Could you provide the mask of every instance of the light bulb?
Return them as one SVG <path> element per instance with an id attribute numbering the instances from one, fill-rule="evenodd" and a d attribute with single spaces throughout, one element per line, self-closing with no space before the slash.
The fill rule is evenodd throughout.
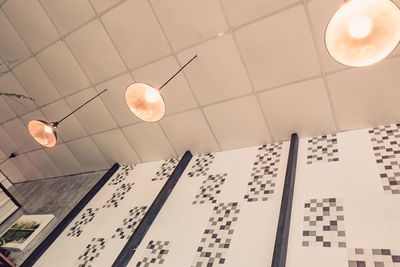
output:
<path id="1" fill-rule="evenodd" d="M 44 126 L 44 131 L 47 133 L 52 133 L 53 130 L 52 127 L 51 127 L 47 125 Z"/>
<path id="2" fill-rule="evenodd" d="M 154 103 L 158 101 L 159 97 L 159 91 L 158 93 L 157 89 L 152 88 L 152 89 L 146 91 L 145 96 L 145 98 L 146 102 L 150 103 Z"/>
<path id="3" fill-rule="evenodd" d="M 373 25 L 371 19 L 365 16 L 356 16 L 350 20 L 348 27 L 348 31 L 349 35 L 353 37 L 353 38 L 360 39 L 367 37 L 371 32 Z"/>

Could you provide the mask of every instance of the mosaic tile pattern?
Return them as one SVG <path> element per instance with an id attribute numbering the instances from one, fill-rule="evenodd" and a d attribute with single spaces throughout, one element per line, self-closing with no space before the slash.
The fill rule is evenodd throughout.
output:
<path id="1" fill-rule="evenodd" d="M 258 153 L 257 153 L 255 162 L 253 163 L 253 167 L 248 184 L 247 191 L 243 198 L 249 202 L 254 202 L 259 200 L 263 201 L 267 201 L 269 196 L 274 193 L 274 189 L 275 185 L 274 178 L 276 178 L 278 174 L 278 165 L 280 161 L 281 152 L 283 144 L 281 143 L 273 143 L 275 144 L 264 145 L 258 148 Z"/>
<path id="2" fill-rule="evenodd" d="M 128 176 L 133 170 L 135 166 L 135 164 L 128 164 L 122 166 L 116 176 L 112 178 L 108 185 L 117 185 L 125 181 Z"/>
<path id="3" fill-rule="evenodd" d="M 136 265 L 136 267 L 144 267 L 153 266 L 156 264 L 163 264 L 165 260 L 167 254 L 169 253 L 170 249 L 170 242 L 168 241 L 150 241 L 146 248 L 146 250 L 145 254 L 142 259 Z"/>
<path id="4" fill-rule="evenodd" d="M 308 202 L 305 203 L 303 237 L 302 245 L 305 246 L 332 247 L 346 247 L 345 235 L 343 206 L 337 198 L 327 198 L 323 199 L 312 199 Z"/>
<path id="5" fill-rule="evenodd" d="M 190 166 L 190 172 L 188 172 L 188 177 L 193 177 L 206 176 L 209 170 L 210 165 L 213 161 L 216 155 L 212 154 L 208 153 L 209 154 L 201 154 L 199 155 L 194 159 L 194 163 Z"/>
<path id="6" fill-rule="evenodd" d="M 67 236 L 75 237 L 79 237 L 83 231 L 84 227 L 94 219 L 97 211 L 100 209 L 96 208 L 87 208 L 82 214 L 79 220 L 75 221 L 74 225 L 70 228 L 67 234 Z"/>
<path id="7" fill-rule="evenodd" d="M 129 215 L 125 218 L 123 220 L 122 224 L 117 228 L 115 234 L 111 237 L 114 238 L 125 239 L 129 239 L 137 227 L 140 222 L 143 218 L 147 210 L 147 206 L 143 206 L 139 207 L 135 207 L 129 211 Z"/>
<path id="8" fill-rule="evenodd" d="M 135 183 L 125 183 L 116 189 L 116 190 L 112 195 L 112 196 L 103 206 L 103 208 L 107 208 L 114 207 L 114 208 L 118 207 L 119 203 L 124 199 L 126 194 L 131 190 L 134 184 Z"/>
<path id="9" fill-rule="evenodd" d="M 359 266 L 366 267 L 400 267 L 400 250 L 382 249 L 370 249 L 356 248 L 354 249 L 348 249 L 348 263 L 349 267 L 361 267 Z"/>
<path id="10" fill-rule="evenodd" d="M 217 203 L 217 197 L 220 193 L 221 192 L 221 188 L 225 181 L 228 174 L 224 173 L 225 174 L 217 174 L 209 175 L 203 182 L 200 188 L 200 189 L 199 193 L 195 196 L 195 199 L 192 204 Z"/>
<path id="11" fill-rule="evenodd" d="M 150 181 L 161 181 L 165 179 L 168 179 L 178 164 L 180 160 L 178 159 L 168 159 L 170 160 L 166 160 L 162 165 L 161 168 L 156 174 L 156 176 Z"/>
<path id="12" fill-rule="evenodd" d="M 311 138 L 308 140 L 307 159 L 307 164 L 311 164 L 324 161 L 327 162 L 332 162 L 339 161 L 338 152 L 337 138 L 336 134 L 328 134 Z"/>
<path id="13" fill-rule="evenodd" d="M 200 245 L 197 250 L 195 258 L 192 264 L 192 267 L 200 267 L 204 266 L 206 267 L 223 264 L 225 263 L 227 250 L 229 249 L 240 209 L 237 201 L 232 203 L 221 203 L 214 207 L 213 212 L 209 220 L 208 225 L 200 242 Z"/>
<path id="14" fill-rule="evenodd" d="M 90 267 L 95 259 L 98 258 L 101 252 L 105 247 L 105 243 L 106 243 L 104 238 L 93 238 L 91 242 L 87 245 L 83 253 L 79 256 L 75 266 L 84 267 Z"/>
<path id="15" fill-rule="evenodd" d="M 373 147 L 374 153 L 378 167 L 384 192 L 387 193 L 400 194 L 400 124 L 393 124 L 391 125 L 381 126 L 369 130 Z"/>

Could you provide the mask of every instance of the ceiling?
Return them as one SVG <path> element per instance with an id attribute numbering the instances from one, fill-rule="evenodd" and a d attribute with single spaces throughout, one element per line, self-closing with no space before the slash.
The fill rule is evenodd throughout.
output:
<path id="1" fill-rule="evenodd" d="M 108 168 L 115 162 L 142 162 L 174 157 L 189 149 L 194 153 L 225 150 L 288 139 L 292 131 L 307 136 L 372 126 L 400 120 L 400 56 L 400 48 L 382 62 L 371 67 L 353 69 L 339 64 L 329 57 L 323 43 L 323 33 L 328 20 L 340 4 L 340 0 L 317 0 L 305 1 L 283 0 L 97 0 L 0 0 L 1 7 L 0 16 L 0 90 L 26 94 L 36 99 L 34 103 L 0 98 L 0 159 L 15 151 L 21 155 L 1 167 L 14 183 Z M 125 105 L 123 96 L 126 87 L 135 80 L 160 86 L 181 66 L 196 53 L 199 57 L 162 90 L 167 106 L 167 115 L 159 123 L 144 123 L 135 118 Z M 25 126 L 30 119 L 57 120 L 104 88 L 108 88 L 107 92 L 66 120 L 59 127 L 60 144 L 50 149 L 43 149 L 29 135 Z"/>

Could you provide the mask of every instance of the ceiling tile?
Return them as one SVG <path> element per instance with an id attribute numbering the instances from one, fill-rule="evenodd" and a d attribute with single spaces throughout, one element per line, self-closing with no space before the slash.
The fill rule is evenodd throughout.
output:
<path id="1" fill-rule="evenodd" d="M 5 62 L 3 62 L 3 61 L 0 57 L 0 76 L 8 72 L 9 70 L 9 69 Z"/>
<path id="2" fill-rule="evenodd" d="M 106 160 L 100 152 L 94 143 L 88 136 L 84 138 L 80 139 L 69 142 L 67 144 L 68 147 L 86 171 L 95 171 L 102 170 L 106 169 L 110 167 Z"/>
<path id="3" fill-rule="evenodd" d="M 42 179 L 44 178 L 42 174 L 39 171 L 33 164 L 29 158 L 24 154 L 21 154 L 16 157 L 10 160 L 15 165 L 25 178 L 27 180 L 33 180 Z"/>
<path id="4" fill-rule="evenodd" d="M 0 149 L 4 154 L 9 155 L 12 153 L 17 152 L 21 151 L 20 150 L 18 146 L 10 136 L 5 130 L 3 126 L 2 128 L 0 125 Z"/>
<path id="5" fill-rule="evenodd" d="M 237 50 L 231 35 L 226 35 L 185 51 L 179 54 L 179 59 L 182 65 L 196 54 L 199 56 L 191 65 L 186 68 L 185 73 L 188 78 L 189 82 L 201 105 L 207 104 L 231 98 L 251 92 L 251 85 L 248 77 Z"/>
<path id="6" fill-rule="evenodd" d="M 4 12 L 30 48 L 35 52 L 36 52 L 48 45 L 52 42 L 56 40 L 59 36 L 49 17 L 48 17 L 38 0 L 15 0 L 11 1 L 7 1 L 2 7 Z"/>
<path id="7" fill-rule="evenodd" d="M 225 102 L 204 108 L 204 112 L 217 139 L 220 145 L 222 150 L 225 150 L 268 143 L 272 141 L 262 113 L 256 100 L 255 96 L 251 96 L 245 97 Z"/>
<path id="8" fill-rule="evenodd" d="M 166 103 L 166 114 L 174 113 L 190 109 L 196 107 L 197 105 L 196 101 L 184 76 L 180 74 L 170 81 L 171 82 L 160 91 Z M 157 88 L 161 87 L 180 67 L 174 57 L 169 57 L 142 68 L 134 71 L 133 74 L 134 78 L 139 82 L 147 83 Z"/>
<path id="9" fill-rule="evenodd" d="M 0 77 L 0 88 L 4 88 L 2 90 L 3 92 L 7 92 L 25 95 L 26 96 L 30 96 L 23 88 L 19 82 L 16 79 L 13 73 L 11 72 L 10 72 Z M 37 109 L 37 107 L 33 101 L 13 98 L 3 97 L 3 98 L 7 103 L 13 110 L 15 112 L 19 115 L 29 112 L 33 110 Z"/>
<path id="10" fill-rule="evenodd" d="M 73 114 L 59 124 L 57 133 L 64 141 L 68 141 L 72 139 L 75 139 L 86 136 L 87 134 L 79 121 L 74 114 Z M 43 113 L 50 122 L 60 121 L 61 119 L 72 111 L 68 104 L 63 100 L 58 101 L 45 106 L 41 109 Z"/>
<path id="11" fill-rule="evenodd" d="M 145 122 L 123 128 L 123 130 L 129 141 L 144 163 L 145 162 L 171 158 L 176 156 L 176 155 L 163 132 L 157 123 L 149 123 Z"/>
<path id="12" fill-rule="evenodd" d="M 96 135 L 92 137 L 97 146 L 106 158 L 109 163 L 113 164 L 117 162 L 121 164 L 136 163 L 140 162 L 140 160 L 121 130 L 117 129 L 115 130 L 109 131 Z"/>
<path id="13" fill-rule="evenodd" d="M 81 166 L 77 159 L 73 155 L 65 144 L 59 144 L 52 148 L 48 149 L 46 149 L 48 154 L 58 167 L 63 173 L 65 175 L 69 175 L 83 172 L 84 170 Z"/>
<path id="14" fill-rule="evenodd" d="M 13 69 L 13 71 L 16 77 L 21 84 L 29 94 L 31 96 L 35 99 L 36 104 L 40 106 L 48 103 L 61 97 L 59 93 L 50 80 L 39 64 L 35 58 L 31 58 L 22 64 Z"/>
<path id="15" fill-rule="evenodd" d="M 54 44 L 37 55 L 37 59 L 56 87 L 61 94 L 65 96 L 87 87 L 91 84 L 72 54 L 64 42 L 61 41 Z"/>
<path id="16" fill-rule="evenodd" d="M 124 0 L 89 0 L 92 4 L 97 12 L 97 13 L 101 13 L 114 6 L 121 2 L 124 2 Z"/>
<path id="17" fill-rule="evenodd" d="M 170 53 L 170 49 L 166 39 L 155 17 L 149 4 L 146 0 L 129 0 L 110 11 L 103 16 L 102 19 L 110 35 L 118 49 L 128 65 L 130 69 L 146 64 Z"/>
<path id="18" fill-rule="evenodd" d="M 31 53 L 6 17 L 0 9 L 0 56 L 6 61 L 12 61 L 11 66 L 19 62 L 23 61 L 30 56 Z"/>
<path id="19" fill-rule="evenodd" d="M 3 122 L 11 119 L 16 117 L 16 115 L 14 111 L 13 111 L 2 97 L 0 97 L 0 123 L 4 123 Z"/>
<path id="20" fill-rule="evenodd" d="M 210 0 L 196 1 L 198 0 L 187 0 L 183 1 L 179 0 L 150 0 L 151 3 L 171 43 L 175 50 L 183 49 L 184 48 L 197 43 L 227 30 L 228 26 L 220 5 L 218 1 Z"/>
<path id="21" fill-rule="evenodd" d="M 6 175 L 9 180 L 13 183 L 23 182 L 27 180 L 25 178 L 23 175 L 13 163 L 10 160 L 1 165 L 1 171 Z"/>
<path id="22" fill-rule="evenodd" d="M 91 102 L 81 109 L 75 113 L 76 116 L 82 124 L 88 133 L 92 134 L 96 133 L 117 127 L 117 125 L 101 99 L 102 98 L 96 98 Z M 74 109 L 93 97 L 98 93 L 92 88 L 88 89 L 80 92 L 65 99 L 73 110 Z M 104 93 L 107 94 L 107 92 Z"/>
<path id="23" fill-rule="evenodd" d="M 92 8 L 89 1 L 75 0 L 40 0 L 44 7 L 47 11 L 49 15 L 61 34 L 65 34 L 77 28 L 85 23 L 95 16 L 94 10 Z"/>
<path id="24" fill-rule="evenodd" d="M 221 4 L 222 4 L 226 14 L 229 21 L 232 26 L 236 26 L 256 19 L 286 7 L 300 1 L 296 0 L 272 0 L 268 1 L 262 0 L 245 0 L 247 1 L 239 0 L 221 0 Z"/>
<path id="25" fill-rule="evenodd" d="M 23 153 L 24 152 L 29 151 L 40 148 L 40 146 L 31 136 L 28 131 L 27 126 L 23 124 L 21 120 L 18 118 L 7 122 L 3 124 L 4 127 L 8 133 L 15 141 Z"/>
<path id="26" fill-rule="evenodd" d="M 398 103 L 400 96 L 399 86 L 400 82 L 399 70 L 400 68 L 400 58 L 393 58 L 395 59 L 386 60 L 372 66 L 361 68 L 356 68 L 328 76 L 328 80 L 332 97 L 334 108 L 336 112 L 338 122 L 341 130 L 346 130 L 381 125 L 388 123 L 398 122 L 400 118 L 400 107 Z"/>
<path id="27" fill-rule="evenodd" d="M 27 155 L 32 162 L 44 177 L 47 178 L 61 176 L 62 174 L 61 172 L 55 164 L 50 158 L 46 152 L 42 149 L 41 150 L 37 150 L 32 152 L 27 153 Z"/>
<path id="28" fill-rule="evenodd" d="M 160 121 L 160 123 L 172 144 L 179 155 L 182 155 L 185 151 L 190 150 L 194 154 L 210 152 L 219 150 L 218 146 L 208 125 L 202 113 L 198 110 L 195 110 L 166 117 Z"/>
<path id="29" fill-rule="evenodd" d="M 263 92 L 259 94 L 259 99 L 275 140 L 286 140 L 290 139 L 290 135 L 295 132 L 302 136 L 314 136 L 326 133 L 335 132 L 335 126 L 333 116 L 325 86 L 322 79 L 315 79 Z"/>
<path id="30" fill-rule="evenodd" d="M 97 86 L 96 87 L 97 92 L 100 92 L 105 89 L 108 89 L 108 91 L 100 96 L 111 113 L 115 119 L 119 126 L 125 126 L 139 121 L 135 115 L 130 111 L 128 107 L 125 103 L 125 91 L 128 85 L 134 82 L 130 74 L 124 74 Z"/>
<path id="31" fill-rule="evenodd" d="M 76 57 L 81 67 L 82 67 L 93 83 L 104 81 L 113 76 L 126 70 L 125 66 L 123 62 L 106 33 L 104 28 L 98 20 L 95 20 L 77 31 L 73 33 L 66 38 L 67 43 Z"/>
<path id="32" fill-rule="evenodd" d="M 256 90 L 264 89 L 277 86 L 320 74 L 319 64 L 304 10 L 302 4 L 287 11 L 272 16 L 238 30 L 235 35 L 244 60 Z"/>

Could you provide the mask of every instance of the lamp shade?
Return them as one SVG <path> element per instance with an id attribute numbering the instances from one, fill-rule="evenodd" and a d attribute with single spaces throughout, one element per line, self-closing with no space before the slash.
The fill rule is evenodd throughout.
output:
<path id="1" fill-rule="evenodd" d="M 160 120 L 164 116 L 165 112 L 165 104 L 164 100 L 159 91 L 159 90 L 147 84 L 141 83 L 133 83 L 127 87 L 125 94 L 125 101 L 132 113 L 140 119 L 144 121 L 150 122 L 154 122 Z"/>
<path id="2" fill-rule="evenodd" d="M 28 123 L 28 130 L 32 137 L 39 143 L 43 146 L 48 147 L 53 147 L 56 145 L 57 141 L 57 137 L 56 128 L 55 124 L 51 123 L 41 120 L 33 120 Z"/>
<path id="3" fill-rule="evenodd" d="M 331 56 L 337 61 L 342 64 L 350 66 L 357 66 L 357 67 L 370 65 L 379 62 L 391 53 L 396 47 L 400 40 L 400 9 L 391 0 L 350 0 L 339 8 L 333 16 L 327 26 L 325 34 L 325 41 L 326 47 Z"/>

